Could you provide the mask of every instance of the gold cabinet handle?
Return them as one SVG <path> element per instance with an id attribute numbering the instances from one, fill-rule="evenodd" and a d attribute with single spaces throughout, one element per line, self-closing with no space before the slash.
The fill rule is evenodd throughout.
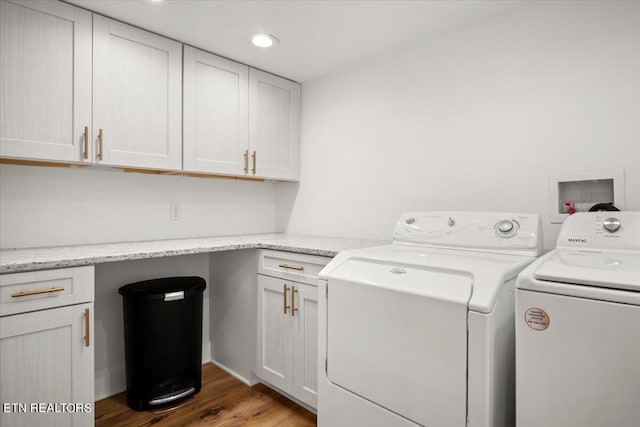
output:
<path id="1" fill-rule="evenodd" d="M 299 271 L 303 271 L 305 267 L 301 266 L 291 266 L 287 264 L 280 264 L 278 265 L 281 269 L 282 268 Z"/>
<path id="2" fill-rule="evenodd" d="M 89 134 L 89 130 L 87 126 L 85 126 L 84 129 L 84 140 L 83 153 L 83 157 L 84 159 L 88 159 L 88 154 Z"/>
<path id="3" fill-rule="evenodd" d="M 297 292 L 298 294 L 298 290 L 295 289 L 295 286 L 292 286 L 292 290 L 291 307 L 291 316 L 294 317 L 296 312 L 298 311 L 298 308 L 295 308 L 295 296 Z"/>
<path id="4" fill-rule="evenodd" d="M 257 155 L 255 150 L 254 149 L 252 156 L 252 161 L 253 165 L 252 172 L 255 176 L 256 173 L 256 159 Z"/>
<path id="5" fill-rule="evenodd" d="M 288 286 L 285 284 L 284 284 L 283 298 L 284 298 L 283 302 L 284 314 L 287 314 L 287 309 L 291 308 L 289 307 L 291 306 L 287 305 L 287 293 L 289 290 Z"/>
<path id="6" fill-rule="evenodd" d="M 99 148 L 98 155 L 98 160 L 102 161 L 103 159 L 103 130 L 101 129 L 99 129 L 98 136 L 98 144 Z"/>
<path id="7" fill-rule="evenodd" d="M 89 347 L 90 345 L 90 313 L 88 307 L 84 312 L 85 329 L 85 333 L 84 338 L 85 347 Z"/>
<path id="8" fill-rule="evenodd" d="M 248 160 L 248 155 L 249 151 L 247 148 L 244 153 L 244 164 L 245 162 L 244 171 L 246 175 L 249 171 Z"/>
<path id="9" fill-rule="evenodd" d="M 64 291 L 64 287 L 52 287 L 52 288 L 36 290 L 32 291 L 22 291 L 11 295 L 12 298 L 17 298 L 35 295 L 51 293 L 59 292 Z"/>

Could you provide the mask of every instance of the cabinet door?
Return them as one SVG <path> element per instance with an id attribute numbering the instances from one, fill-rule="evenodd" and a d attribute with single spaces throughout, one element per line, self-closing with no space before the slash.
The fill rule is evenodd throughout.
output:
<path id="1" fill-rule="evenodd" d="M 97 162 L 103 164 L 147 168 L 180 170 L 182 165 L 181 115 L 182 87 L 182 44 L 100 16 L 94 15 L 93 47 L 94 107 L 94 135 L 97 139 Z M 98 135 L 102 129 L 102 145 Z"/>
<path id="2" fill-rule="evenodd" d="M 185 45 L 184 50 L 184 121 L 183 162 L 185 171 L 238 175 L 244 175 L 248 173 L 248 142 L 248 67 Z"/>
<path id="3" fill-rule="evenodd" d="M 94 424 L 94 356 L 93 333 L 93 304 L 89 303 L 4 317 L 0 318 L 0 353 L 2 357 L 0 365 L 0 401 L 14 404 L 12 410 L 0 412 L 0 425 L 19 427 L 45 426 L 43 427 L 90 426 Z M 32 403 L 58 404 L 57 412 L 41 413 L 32 411 Z M 90 404 L 90 408 L 84 407 L 85 411 L 79 410 L 70 411 L 62 409 L 60 403 Z M 85 329 L 88 325 L 89 330 L 88 343 L 85 339 Z M 84 315 L 88 309 L 88 320 Z M 45 407 L 39 411 L 47 411 Z"/>
<path id="4" fill-rule="evenodd" d="M 250 155 L 255 156 L 250 159 L 253 175 L 264 178 L 288 180 L 299 180 L 299 129 L 300 87 L 297 83 L 254 69 L 249 70 L 249 145 Z"/>
<path id="5" fill-rule="evenodd" d="M 84 151 L 84 131 L 87 126 L 87 138 L 91 130 L 91 36 L 92 20 L 91 13 L 61 2 L 39 1 L 23 1 L 17 2 L 0 0 L 0 156 L 76 162 L 91 161 L 90 153 Z"/>
<path id="6" fill-rule="evenodd" d="M 287 283 L 282 280 L 265 276 L 258 275 L 258 318 L 256 375 L 267 382 L 285 391 L 289 391 L 292 386 L 292 358 L 291 327 L 292 317 L 290 313 L 291 299 L 291 283 Z"/>
<path id="7" fill-rule="evenodd" d="M 292 395 L 312 407 L 317 408 L 318 335 L 318 287 L 294 283 L 293 302 L 298 311 L 294 313 L 293 322 L 293 346 L 294 368 Z"/>

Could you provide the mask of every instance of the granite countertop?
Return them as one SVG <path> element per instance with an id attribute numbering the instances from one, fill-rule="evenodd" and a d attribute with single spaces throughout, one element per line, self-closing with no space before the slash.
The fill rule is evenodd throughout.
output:
<path id="1" fill-rule="evenodd" d="M 244 249 L 268 249 L 322 256 L 333 257 L 340 251 L 381 245 L 390 242 L 381 240 L 355 239 L 276 233 L 260 234 L 149 241 L 35 248 L 0 250 L 0 274 L 60 268 L 139 259 Z"/>

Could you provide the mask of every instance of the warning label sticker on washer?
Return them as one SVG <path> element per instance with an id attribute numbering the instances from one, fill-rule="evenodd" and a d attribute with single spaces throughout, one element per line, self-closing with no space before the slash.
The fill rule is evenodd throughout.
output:
<path id="1" fill-rule="evenodd" d="M 524 318 L 526 324 L 531 328 L 538 331 L 542 331 L 548 328 L 550 321 L 548 314 L 541 308 L 534 307 L 526 310 Z"/>

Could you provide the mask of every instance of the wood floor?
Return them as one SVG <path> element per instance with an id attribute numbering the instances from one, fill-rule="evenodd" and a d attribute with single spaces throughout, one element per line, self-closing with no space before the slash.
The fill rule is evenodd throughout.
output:
<path id="1" fill-rule="evenodd" d="M 246 385 L 212 364 L 205 364 L 202 371 L 202 389 L 197 395 L 178 408 L 163 412 L 137 412 L 127 406 L 125 393 L 96 402 L 95 413 L 95 427 L 176 426 L 218 426 L 222 427 L 241 426 L 315 426 L 317 416 L 261 384 L 251 387 Z"/>

